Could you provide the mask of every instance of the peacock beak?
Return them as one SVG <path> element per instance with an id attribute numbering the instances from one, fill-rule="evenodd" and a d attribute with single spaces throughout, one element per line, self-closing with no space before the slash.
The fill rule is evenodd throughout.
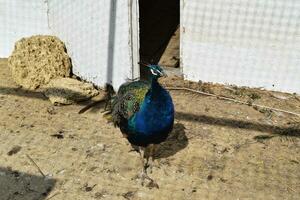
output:
<path id="1" fill-rule="evenodd" d="M 151 64 L 146 63 L 142 62 L 138 62 L 138 64 L 148 67 L 150 67 Z"/>

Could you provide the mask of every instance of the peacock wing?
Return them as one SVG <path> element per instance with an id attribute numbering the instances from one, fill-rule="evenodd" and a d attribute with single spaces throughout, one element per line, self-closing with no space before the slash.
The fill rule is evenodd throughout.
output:
<path id="1" fill-rule="evenodd" d="M 122 96 L 127 93 L 130 92 L 134 92 L 134 94 L 136 90 L 139 90 L 145 88 L 149 89 L 150 87 L 150 83 L 145 81 L 139 80 L 137 81 L 127 82 L 123 84 L 119 87 L 118 94 L 116 95 L 121 96 Z"/>
<path id="2" fill-rule="evenodd" d="M 115 99 L 114 99 L 112 111 L 112 119 L 115 125 L 116 125 L 120 126 L 121 122 L 126 123 L 129 118 L 137 112 L 139 111 L 141 103 L 142 103 L 148 90 L 151 87 L 148 83 L 140 81 L 136 81 L 134 82 L 126 83 L 121 86 Z"/>

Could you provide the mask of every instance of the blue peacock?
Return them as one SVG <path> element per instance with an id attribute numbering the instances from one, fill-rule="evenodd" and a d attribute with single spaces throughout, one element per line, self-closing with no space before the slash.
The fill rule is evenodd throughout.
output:
<path id="1" fill-rule="evenodd" d="M 142 159 L 143 169 L 140 177 L 142 180 L 146 179 L 153 181 L 147 174 L 147 170 L 146 170 L 148 163 L 150 157 L 153 162 L 153 157 L 155 149 L 155 145 L 165 141 L 171 131 L 172 131 L 174 122 L 174 107 L 172 99 L 168 91 L 159 84 L 158 80 L 159 78 L 166 75 L 162 68 L 157 65 L 146 65 L 151 73 L 150 81 L 146 82 L 141 80 L 127 82 L 121 85 L 116 95 L 112 97 L 109 108 L 112 122 L 118 127 L 119 127 L 122 133 L 132 145 L 138 147 Z M 143 161 L 146 155 L 146 163 Z M 150 152 L 145 154 L 146 149 Z"/>

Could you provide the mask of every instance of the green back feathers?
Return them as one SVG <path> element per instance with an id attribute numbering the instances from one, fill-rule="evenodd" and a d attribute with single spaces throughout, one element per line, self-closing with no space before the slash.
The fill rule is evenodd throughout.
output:
<path id="1" fill-rule="evenodd" d="M 139 81 L 128 82 L 121 85 L 118 91 L 118 96 L 121 96 L 128 92 L 135 92 L 137 90 L 143 89 L 148 88 L 146 89 L 150 88 L 150 84 L 147 82 L 139 80 Z"/>
<path id="2" fill-rule="evenodd" d="M 135 98 L 136 102 L 140 103 L 138 104 L 142 103 L 149 88 L 150 87 L 140 87 L 142 88 L 137 88 L 133 90 L 133 91 Z"/>
<path id="3" fill-rule="evenodd" d="M 126 119 L 127 120 L 134 114 L 139 110 L 140 106 L 144 99 L 147 92 L 150 87 L 150 84 L 146 82 L 142 81 L 136 81 L 127 83 L 121 85 L 117 94 L 112 100 L 112 106 L 111 104 L 112 113 L 111 111 L 112 116 L 112 120 L 114 124 L 119 126 L 122 119 Z"/>

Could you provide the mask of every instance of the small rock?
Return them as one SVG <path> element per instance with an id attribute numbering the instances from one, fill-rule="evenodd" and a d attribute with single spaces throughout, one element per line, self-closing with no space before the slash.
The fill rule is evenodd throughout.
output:
<path id="1" fill-rule="evenodd" d="M 99 167 L 94 167 L 96 166 L 92 167 L 88 170 L 90 171 L 93 171 L 97 169 Z"/>
<path id="2" fill-rule="evenodd" d="M 53 134 L 49 136 L 54 137 L 58 139 L 63 139 L 64 137 L 63 132 L 59 131 L 57 134 Z"/>
<path id="3" fill-rule="evenodd" d="M 49 84 L 44 87 L 44 94 L 48 97 L 52 104 L 56 105 L 59 104 L 71 104 L 77 102 L 86 100 L 94 96 L 98 95 L 99 92 L 94 87 L 91 83 L 85 83 L 75 79 L 67 78 L 58 78 L 50 81 Z"/>
<path id="4" fill-rule="evenodd" d="M 97 148 L 98 146 L 101 151 L 105 151 L 106 149 L 106 145 L 101 143 L 97 144 Z"/>
<path id="5" fill-rule="evenodd" d="M 290 98 L 292 97 L 288 94 L 281 93 L 283 94 L 278 93 L 274 93 L 271 95 L 275 98 L 282 100 L 286 100 Z"/>
<path id="6" fill-rule="evenodd" d="M 159 185 L 154 181 L 150 181 L 146 186 L 147 187 L 150 189 L 154 188 L 159 189 Z"/>
<path id="7" fill-rule="evenodd" d="M 209 181 L 213 179 L 213 176 L 211 174 L 207 176 L 207 180 L 209 180 Z"/>
<path id="8" fill-rule="evenodd" d="M 57 114 L 56 113 L 56 112 L 54 108 L 55 107 L 50 106 L 52 107 L 48 107 L 47 110 L 47 112 L 51 115 Z"/>
<path id="9" fill-rule="evenodd" d="M 21 149 L 23 147 L 16 145 L 18 146 L 14 146 L 7 154 L 9 156 L 11 156 L 18 153 Z"/>
<path id="10" fill-rule="evenodd" d="M 102 192 L 96 192 L 94 195 L 96 199 L 100 199 L 108 195 L 108 192 L 104 190 L 100 191 Z"/>
<path id="11" fill-rule="evenodd" d="M 45 176 L 45 180 L 49 180 L 52 179 L 53 175 L 53 174 L 50 173 Z"/>
<path id="12" fill-rule="evenodd" d="M 15 178 L 19 178 L 20 177 L 20 173 L 17 171 L 12 171 L 11 173 Z"/>
<path id="13" fill-rule="evenodd" d="M 225 183 L 227 180 L 221 177 L 220 180 L 221 182 Z"/>
<path id="14" fill-rule="evenodd" d="M 121 195 L 126 199 L 129 200 L 134 196 L 136 192 L 130 191 Z"/>
<path id="15" fill-rule="evenodd" d="M 93 188 L 89 186 L 85 188 L 86 193 L 87 192 L 92 191 Z"/>
<path id="16" fill-rule="evenodd" d="M 93 186 L 88 186 L 88 182 L 87 184 L 86 182 L 82 188 L 85 192 L 89 192 L 93 190 L 96 185 L 95 183 Z"/>
<path id="17" fill-rule="evenodd" d="M 296 164 L 300 164 L 297 160 L 291 160 L 289 161 Z"/>
<path id="18" fill-rule="evenodd" d="M 65 170 L 66 169 L 64 169 L 57 171 L 56 174 L 64 174 Z"/>

